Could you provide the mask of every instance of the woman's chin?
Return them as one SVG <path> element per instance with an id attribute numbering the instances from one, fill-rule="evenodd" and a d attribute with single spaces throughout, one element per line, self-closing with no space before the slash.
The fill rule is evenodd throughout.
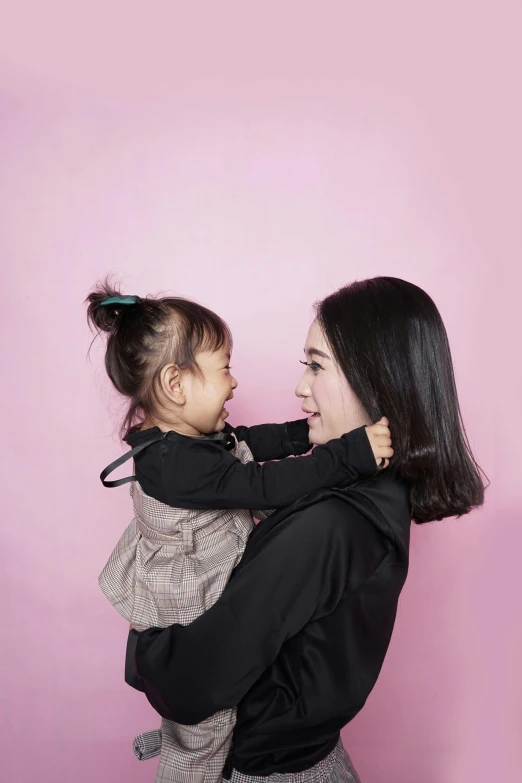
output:
<path id="1" fill-rule="evenodd" d="M 343 433 L 342 431 L 337 434 L 331 432 L 328 426 L 324 427 L 321 417 L 313 418 L 309 425 L 309 442 L 314 445 L 323 445 L 335 438 L 341 437 Z"/>
<path id="2" fill-rule="evenodd" d="M 309 442 L 313 445 L 322 445 L 327 442 L 327 438 L 323 437 L 323 435 L 319 429 L 315 427 L 311 426 L 309 429 Z"/>

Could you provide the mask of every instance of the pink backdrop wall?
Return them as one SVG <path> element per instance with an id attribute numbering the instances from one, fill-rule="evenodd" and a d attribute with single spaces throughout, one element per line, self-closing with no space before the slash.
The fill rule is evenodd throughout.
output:
<path id="1" fill-rule="evenodd" d="M 96 577 L 131 512 L 126 490 L 108 492 L 98 481 L 99 470 L 120 453 L 116 432 L 119 409 L 105 383 L 99 346 L 86 361 L 89 338 L 81 303 L 95 279 L 111 270 L 124 277 L 127 293 L 175 291 L 215 308 L 232 326 L 236 342 L 233 365 L 240 384 L 230 420 L 239 424 L 284 419 L 300 413 L 293 393 L 312 302 L 350 280 L 380 274 L 400 275 L 426 288 L 440 307 L 450 335 L 464 416 L 476 455 L 492 481 L 485 509 L 466 518 L 413 529 L 411 574 L 403 594 L 394 639 L 380 679 L 363 712 L 344 732 L 345 741 L 365 783 L 515 783 L 522 779 L 522 640 L 520 598 L 521 507 L 520 456 L 520 213 L 521 199 L 520 4 L 507 0 L 374 3 L 69 3 L 17 1 L 3 16 L 0 44 L 0 233 L 3 305 L 0 310 L 3 376 L 2 479 L 1 780 L 24 783 L 152 782 L 155 763 L 140 764 L 131 756 L 130 738 L 157 723 L 151 709 L 121 681 L 125 625 L 99 592 Z"/>

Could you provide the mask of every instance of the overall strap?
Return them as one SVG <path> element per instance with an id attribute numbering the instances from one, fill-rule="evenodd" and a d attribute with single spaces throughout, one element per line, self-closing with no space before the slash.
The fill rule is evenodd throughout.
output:
<path id="1" fill-rule="evenodd" d="M 107 476 L 128 460 L 152 444 L 165 438 L 167 433 L 162 432 L 157 434 L 140 445 L 131 449 L 131 450 L 114 461 L 104 469 L 100 475 L 100 480 L 104 486 L 110 488 L 117 487 L 136 480 L 136 476 L 134 475 L 111 481 L 106 480 Z"/>

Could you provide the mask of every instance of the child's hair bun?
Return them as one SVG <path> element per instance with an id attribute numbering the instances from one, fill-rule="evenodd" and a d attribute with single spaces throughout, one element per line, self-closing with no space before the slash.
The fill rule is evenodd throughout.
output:
<path id="1" fill-rule="evenodd" d="M 139 296 L 125 296 L 106 280 L 97 286 L 88 296 L 86 302 L 88 302 L 87 318 L 90 323 L 95 327 L 97 331 L 111 333 L 118 322 L 120 317 L 123 312 L 127 312 L 141 301 Z"/>

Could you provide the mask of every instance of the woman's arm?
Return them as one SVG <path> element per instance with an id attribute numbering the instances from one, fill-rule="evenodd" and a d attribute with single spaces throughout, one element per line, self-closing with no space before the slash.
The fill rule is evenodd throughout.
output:
<path id="1" fill-rule="evenodd" d="M 250 449 L 256 461 L 264 461 L 282 459 L 291 455 L 297 456 L 308 453 L 312 447 L 309 441 L 309 428 L 306 418 L 295 421 L 288 422 L 281 424 L 265 424 L 248 427 L 242 426 L 235 427 L 225 424 L 225 431 L 234 433 L 239 441 L 244 441 Z"/>
<path id="2" fill-rule="evenodd" d="M 283 644 L 298 632 L 309 622 L 333 611 L 347 589 L 347 578 L 356 556 L 357 563 L 350 580 L 363 583 L 385 556 L 385 548 L 374 528 L 360 513 L 343 502 L 334 500 L 304 509 L 270 531 L 253 550 L 246 563 L 239 566 L 218 602 L 202 616 L 187 626 L 176 625 L 162 629 L 152 628 L 138 635 L 136 664 L 150 702 L 163 716 L 184 724 L 196 724 L 220 710 L 236 706 L 268 666 L 273 663 Z"/>

